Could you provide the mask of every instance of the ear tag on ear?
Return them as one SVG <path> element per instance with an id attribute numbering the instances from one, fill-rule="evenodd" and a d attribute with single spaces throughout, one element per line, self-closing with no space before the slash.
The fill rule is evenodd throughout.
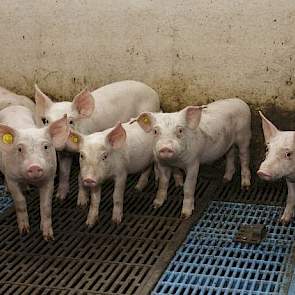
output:
<path id="1" fill-rule="evenodd" d="M 75 135 L 72 134 L 71 137 L 71 141 L 74 143 L 78 143 L 79 141 L 79 137 Z"/>
<path id="2" fill-rule="evenodd" d="M 13 136 L 11 134 L 7 133 L 3 135 L 2 138 L 3 143 L 8 144 L 12 144 L 13 142 Z"/>
<path id="3" fill-rule="evenodd" d="M 144 124 L 149 124 L 150 123 L 150 119 L 146 116 L 144 116 L 143 121 Z"/>

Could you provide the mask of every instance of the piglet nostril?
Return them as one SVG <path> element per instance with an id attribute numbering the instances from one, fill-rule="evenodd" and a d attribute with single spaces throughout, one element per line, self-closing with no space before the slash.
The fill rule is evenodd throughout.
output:
<path id="1" fill-rule="evenodd" d="M 42 176 L 43 174 L 43 170 L 39 165 L 33 164 L 35 165 L 31 165 L 27 170 L 27 175 L 31 178 L 37 178 Z"/>

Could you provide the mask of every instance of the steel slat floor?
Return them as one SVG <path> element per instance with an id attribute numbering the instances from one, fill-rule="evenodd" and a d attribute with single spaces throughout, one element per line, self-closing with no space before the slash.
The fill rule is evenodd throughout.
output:
<path id="1" fill-rule="evenodd" d="M 30 216 L 34 228 L 30 235 L 20 238 L 17 232 L 14 212 L 7 212 L 0 220 L 1 248 L 0 265 L 2 270 L 0 284 L 0 292 L 4 294 L 75 294 L 80 293 L 95 294 L 149 294 L 186 234 L 190 226 L 201 214 L 196 215 L 186 223 L 178 219 L 181 206 L 181 189 L 170 186 L 169 191 L 170 198 L 163 207 L 157 210 L 152 209 L 152 201 L 155 190 L 152 182 L 142 195 L 133 191 L 136 178 L 130 178 L 126 191 L 124 224 L 117 226 L 111 225 L 111 202 L 112 184 L 107 184 L 104 189 L 104 197 L 101 205 L 99 226 L 89 230 L 85 225 L 86 213 L 75 208 L 76 180 L 76 169 L 72 178 L 72 195 L 65 203 L 53 202 L 55 241 L 48 244 L 41 240 L 41 235 L 38 229 L 39 211 L 38 199 L 31 198 L 29 202 Z M 215 179 L 201 178 L 198 187 L 198 192 L 200 209 L 204 209 L 212 197 L 216 200 L 277 205 L 283 206 L 287 189 L 283 182 L 273 184 L 255 181 L 250 191 L 240 190 L 238 179 L 225 186 Z M 214 282 L 226 287 L 227 292 L 221 288 L 199 290 L 196 284 L 187 285 L 183 290 L 183 281 L 171 294 L 242 294 L 240 289 L 229 280 L 224 278 L 224 274 L 228 274 L 231 264 L 216 271 L 202 266 L 201 261 L 195 261 L 201 274 L 207 277 L 203 284 Z M 289 285 L 294 260 L 285 263 L 291 252 L 292 234 L 285 229 L 282 233 L 275 232 L 278 239 L 289 238 L 288 245 L 279 250 L 275 259 L 269 252 L 269 248 L 262 248 L 261 251 L 279 265 L 283 256 L 285 264 L 278 273 L 274 272 L 266 279 L 278 281 L 278 277 L 283 278 L 283 286 Z M 240 271 L 248 268 L 248 279 L 258 280 L 257 267 L 261 264 L 242 264 L 247 257 L 245 249 L 235 248 L 236 262 L 243 266 Z M 217 235 L 219 243 L 215 244 L 212 236 L 202 247 L 217 247 L 222 254 L 219 258 L 229 259 L 232 252 L 231 246 L 219 241 L 225 236 Z M 257 293 L 259 289 L 270 291 L 272 287 L 254 284 L 251 293 L 247 290 L 244 294 L 267 294 Z M 195 256 L 204 252 L 197 252 L 199 244 L 191 246 L 188 254 L 193 252 Z M 246 288 L 245 282 L 235 272 L 238 283 Z M 186 275 L 187 267 L 182 269 L 182 277 Z M 168 272 L 166 272 L 155 289 L 154 293 Z M 281 294 L 286 294 L 287 287 L 283 287 Z M 187 262 L 178 261 L 179 267 Z M 206 228 L 204 224 L 199 228 Z M 237 217 L 236 222 L 241 222 Z"/>
<path id="2" fill-rule="evenodd" d="M 104 185 L 99 224 L 89 230 L 85 224 L 87 212 L 76 208 L 76 200 L 77 188 L 76 184 L 77 170 L 75 170 L 71 179 L 71 193 L 65 202 L 61 204 L 55 199 L 53 203 L 53 224 L 55 236 L 55 241 L 47 243 L 42 238 L 39 228 L 39 199 L 34 191 L 29 192 L 28 204 L 31 227 L 31 234 L 22 237 L 18 234 L 14 210 L 9 210 L 0 216 L 0 294 L 75 294 L 79 293 L 92 294 L 148 294 L 156 283 L 178 247 L 185 237 L 193 221 L 198 217 L 209 201 L 209 197 L 216 189 L 215 184 L 207 179 L 200 179 L 197 188 L 197 197 L 203 196 L 198 203 L 198 213 L 186 222 L 178 218 L 181 209 L 182 197 L 182 190 L 171 185 L 169 189 L 169 198 L 163 207 L 156 210 L 152 208 L 152 202 L 155 191 L 154 183 L 150 182 L 144 193 L 134 193 L 135 177 L 130 178 L 126 190 L 126 197 L 124 201 L 124 219 L 122 224 L 118 226 L 111 223 L 111 213 L 112 205 L 111 196 L 113 188 L 111 183 Z"/>

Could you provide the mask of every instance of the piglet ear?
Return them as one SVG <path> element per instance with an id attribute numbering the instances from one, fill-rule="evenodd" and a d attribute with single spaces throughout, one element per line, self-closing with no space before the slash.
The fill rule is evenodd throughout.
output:
<path id="1" fill-rule="evenodd" d="M 9 152 L 13 147 L 16 139 L 17 133 L 14 129 L 6 125 L 2 124 L 0 124 L 0 150 L 7 152 Z"/>
<path id="2" fill-rule="evenodd" d="M 117 149 L 121 148 L 124 144 L 126 141 L 126 132 L 124 128 L 122 126 L 120 122 L 119 122 L 106 137 L 106 143 L 110 145 L 112 148 Z"/>
<path id="3" fill-rule="evenodd" d="M 192 129 L 196 129 L 200 123 L 202 110 L 205 107 L 197 106 L 189 106 L 182 110 L 184 111 L 186 123 L 188 128 Z"/>
<path id="4" fill-rule="evenodd" d="M 265 141 L 265 142 L 269 142 L 270 139 L 276 135 L 279 131 L 274 124 L 269 121 L 263 114 L 260 110 L 259 113 L 261 117 L 262 121 L 262 125 Z"/>
<path id="5" fill-rule="evenodd" d="M 36 110 L 36 114 L 41 118 L 45 117 L 46 110 L 53 104 L 52 100 L 40 90 L 36 83 L 35 86 L 35 94 Z"/>
<path id="6" fill-rule="evenodd" d="M 52 139 L 54 147 L 58 150 L 63 150 L 64 148 L 70 132 L 70 128 L 69 128 L 67 120 L 67 116 L 65 115 L 64 117 L 56 121 L 55 121 L 49 125 L 48 130 L 49 134 Z"/>
<path id="7" fill-rule="evenodd" d="M 83 135 L 77 132 L 70 129 L 70 132 L 68 138 L 67 137 L 66 148 L 67 150 L 73 152 L 79 152 L 81 143 L 83 142 Z"/>
<path id="8" fill-rule="evenodd" d="M 155 121 L 154 117 L 151 113 L 147 112 L 143 112 L 145 113 L 141 113 L 137 118 L 130 122 L 132 123 L 136 121 L 137 121 L 140 126 L 145 132 L 149 133 L 152 129 Z"/>
<path id="9" fill-rule="evenodd" d="M 93 113 L 95 106 L 95 102 L 93 97 L 91 93 L 86 89 L 83 89 L 73 100 L 72 105 L 73 109 L 75 109 L 81 117 L 89 117 Z"/>

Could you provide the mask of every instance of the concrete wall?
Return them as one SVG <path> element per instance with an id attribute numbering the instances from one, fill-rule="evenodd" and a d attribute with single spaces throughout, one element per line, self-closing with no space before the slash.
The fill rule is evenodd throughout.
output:
<path id="1" fill-rule="evenodd" d="M 0 54 L 1 58 L 0 77 L 0 84 L 27 94 L 32 95 L 34 82 L 38 82 L 43 89 L 57 97 L 70 97 L 84 86 L 97 87 L 115 80 L 128 79 L 143 80 L 160 91 L 163 96 L 173 98 L 173 103 L 165 101 L 166 108 L 171 109 L 180 107 L 184 101 L 196 102 L 218 97 L 239 96 L 255 103 L 267 101 L 280 103 L 285 99 L 293 105 L 295 98 L 294 72 L 295 66 L 295 0 L 234 0 L 132 0 L 38 0 L 0 0 Z"/>
<path id="2" fill-rule="evenodd" d="M 164 109 L 168 111 L 179 109 L 187 104 L 199 104 L 221 97 L 238 96 L 251 103 L 253 110 L 261 106 L 270 108 L 276 120 L 280 119 L 275 110 L 292 111 L 295 106 L 295 85 L 294 81 L 295 59 L 295 0 L 233 0 L 89 0 L 50 0 L 0 0 L 0 55 L 1 59 L 0 74 L 0 84 L 18 92 L 33 95 L 33 85 L 36 81 L 43 90 L 57 99 L 65 98 L 69 99 L 81 89 L 87 86 L 93 89 L 110 82 L 125 79 L 133 79 L 145 81 L 160 92 Z"/>

